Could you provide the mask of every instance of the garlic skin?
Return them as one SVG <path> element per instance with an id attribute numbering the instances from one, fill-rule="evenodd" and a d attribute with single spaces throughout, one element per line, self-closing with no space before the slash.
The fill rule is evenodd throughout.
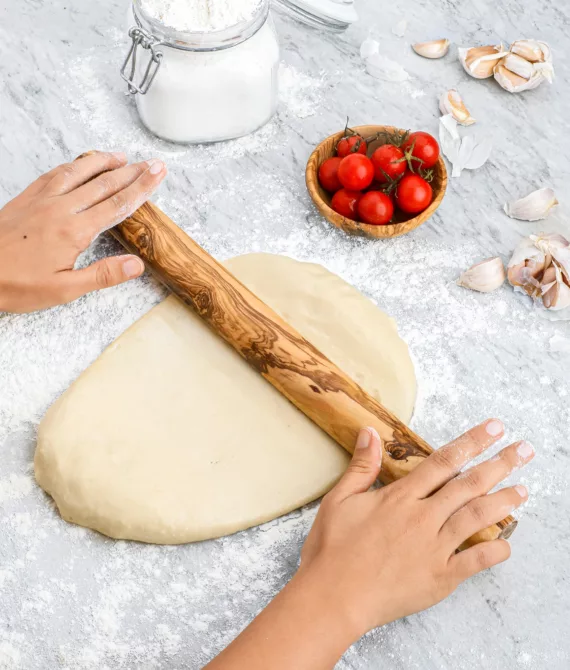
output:
<path id="1" fill-rule="evenodd" d="M 439 103 L 439 107 L 443 116 L 450 114 L 458 123 L 464 126 L 468 126 L 474 124 L 475 120 L 470 114 L 457 90 L 452 89 L 442 94 Z"/>
<path id="2" fill-rule="evenodd" d="M 494 69 L 501 59 L 508 54 L 502 44 L 497 46 L 487 46 L 467 48 L 458 48 L 458 57 L 466 72 L 471 76 L 478 79 L 484 79 L 492 77 Z"/>
<path id="3" fill-rule="evenodd" d="M 417 43 L 412 45 L 413 50 L 419 55 L 425 58 L 432 59 L 438 59 L 443 57 L 449 52 L 450 42 L 448 39 L 441 39 L 419 43 Z"/>
<path id="4" fill-rule="evenodd" d="M 525 197 L 505 204 L 504 210 L 507 215 L 512 218 L 525 221 L 536 221 L 544 219 L 548 216 L 552 209 L 559 204 L 554 191 L 550 188 L 542 188 L 531 193 Z"/>
<path id="5" fill-rule="evenodd" d="M 570 318 L 570 270 L 570 242 L 560 234 L 554 233 L 541 233 L 523 239 L 517 247 L 508 265 L 507 275 L 510 283 L 518 290 L 523 291 L 536 300 L 541 300 L 544 307 L 551 311 L 569 310 L 561 318 Z"/>
<path id="6" fill-rule="evenodd" d="M 498 257 L 493 257 L 485 260 L 472 266 L 461 275 L 457 281 L 458 285 L 469 289 L 487 293 L 498 289 L 504 282 L 506 278 L 505 269 L 502 260 Z"/>

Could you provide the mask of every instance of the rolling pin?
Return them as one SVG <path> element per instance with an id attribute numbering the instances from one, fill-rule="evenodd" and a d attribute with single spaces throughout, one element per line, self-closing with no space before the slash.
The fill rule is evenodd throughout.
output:
<path id="1" fill-rule="evenodd" d="M 130 217 L 109 232 L 130 252 L 138 254 L 152 273 L 195 312 L 269 382 L 349 453 L 353 453 L 358 432 L 366 425 L 375 428 L 383 440 L 384 450 L 380 479 L 385 484 L 404 477 L 433 452 L 431 447 L 359 386 L 246 287 L 175 224 L 155 205 L 147 202 Z M 461 548 L 485 541 L 510 537 L 518 522 L 510 516 L 473 536 Z"/>

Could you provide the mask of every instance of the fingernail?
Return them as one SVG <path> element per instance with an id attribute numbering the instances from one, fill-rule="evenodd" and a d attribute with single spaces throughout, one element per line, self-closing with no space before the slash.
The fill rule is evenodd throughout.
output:
<path id="1" fill-rule="evenodd" d="M 126 277 L 133 278 L 139 276 L 144 270 L 144 265 L 141 260 L 131 258 L 123 263 L 123 271 Z"/>
<path id="2" fill-rule="evenodd" d="M 358 436 L 355 449 L 365 449 L 369 447 L 372 440 L 372 436 L 371 429 L 365 429 L 367 428 L 361 430 Z"/>
<path id="3" fill-rule="evenodd" d="M 517 448 L 517 454 L 521 460 L 526 460 L 530 458 L 535 452 L 534 447 L 527 441 L 522 441 Z"/>
<path id="4" fill-rule="evenodd" d="M 123 152 L 112 152 L 112 154 L 111 155 L 119 161 L 121 162 L 125 162 L 127 159 L 126 154 Z"/>
<path id="5" fill-rule="evenodd" d="M 487 423 L 485 427 L 486 431 L 490 436 L 495 437 L 501 435 L 504 431 L 504 425 L 500 420 L 493 419 Z"/>
<path id="6" fill-rule="evenodd" d="M 522 485 L 519 484 L 514 486 L 514 488 L 521 497 L 522 498 L 527 498 L 528 496 L 528 491 L 526 487 Z"/>
<path id="7" fill-rule="evenodd" d="M 149 169 L 150 174 L 155 175 L 159 174 L 164 168 L 164 164 L 161 160 L 157 159 L 152 159 L 148 161 L 147 162 L 150 167 L 150 171 Z"/>

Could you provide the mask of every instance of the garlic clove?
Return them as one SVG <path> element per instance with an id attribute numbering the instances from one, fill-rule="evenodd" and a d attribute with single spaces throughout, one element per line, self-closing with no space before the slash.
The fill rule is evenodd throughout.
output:
<path id="1" fill-rule="evenodd" d="M 550 47 L 547 43 L 535 40 L 530 40 L 524 39 L 515 41 L 511 46 L 510 50 L 511 52 L 520 56 L 531 63 L 540 63 L 551 62 L 552 59 Z"/>
<path id="2" fill-rule="evenodd" d="M 471 116 L 457 90 L 452 89 L 442 94 L 439 103 L 440 112 L 444 115 L 450 114 L 456 121 L 462 125 L 467 126 L 472 125 L 476 120 Z"/>
<path id="3" fill-rule="evenodd" d="M 536 247 L 552 258 L 561 271 L 567 282 L 570 284 L 570 242 L 562 235 L 555 233 L 542 233 L 537 236 L 532 234 L 530 237 Z"/>
<path id="4" fill-rule="evenodd" d="M 553 207 L 557 206 L 559 203 L 552 188 L 542 188 L 531 193 L 525 197 L 505 204 L 504 211 L 509 217 L 526 221 L 535 221 L 545 219 L 549 214 Z"/>
<path id="5" fill-rule="evenodd" d="M 493 76 L 493 70 L 498 63 L 508 52 L 504 50 L 502 43 L 500 46 L 487 46 L 468 48 L 458 48 L 458 55 L 459 59 L 467 73 L 473 77 L 479 79 L 485 79 Z"/>
<path id="6" fill-rule="evenodd" d="M 570 287 L 565 282 L 561 271 L 557 264 L 553 264 L 545 273 L 543 279 L 543 293 L 542 298 L 544 306 L 548 309 L 555 311 L 561 310 L 570 307 Z M 554 269 L 554 273 L 550 272 Z"/>
<path id="7" fill-rule="evenodd" d="M 535 71 L 534 65 L 523 57 L 514 53 L 508 53 L 500 62 L 500 64 L 515 74 L 527 80 L 531 78 Z"/>
<path id="8" fill-rule="evenodd" d="M 457 281 L 457 285 L 481 292 L 492 292 L 501 286 L 504 282 L 506 278 L 505 269 L 502 260 L 497 257 L 493 257 L 485 260 L 472 266 L 462 274 Z"/>
<path id="9" fill-rule="evenodd" d="M 494 77 L 497 82 L 502 88 L 511 93 L 517 93 L 533 89 L 540 85 L 544 78 L 538 70 L 534 72 L 530 79 L 522 77 L 506 68 L 501 62 L 494 69 Z"/>
<path id="10" fill-rule="evenodd" d="M 425 58 L 432 59 L 440 59 L 448 53 L 450 45 L 450 41 L 447 39 L 439 39 L 436 40 L 418 43 L 412 45 L 413 50 L 419 55 Z"/>

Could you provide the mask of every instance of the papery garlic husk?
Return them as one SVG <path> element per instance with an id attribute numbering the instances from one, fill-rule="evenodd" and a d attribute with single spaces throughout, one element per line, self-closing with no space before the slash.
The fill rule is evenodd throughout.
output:
<path id="1" fill-rule="evenodd" d="M 481 292 L 491 292 L 499 288 L 504 282 L 506 278 L 505 268 L 501 259 L 496 257 L 485 260 L 472 266 L 461 275 L 457 281 L 457 285 Z"/>
<path id="2" fill-rule="evenodd" d="M 467 48 L 458 48 L 458 55 L 459 59 L 467 73 L 473 77 L 479 79 L 485 79 L 493 76 L 493 71 L 495 67 L 503 57 L 507 55 L 509 51 L 505 51 L 502 44 L 497 46 L 487 46 Z"/>
<path id="3" fill-rule="evenodd" d="M 539 71 L 535 71 L 529 79 L 520 76 L 506 68 L 501 61 L 494 69 L 494 77 L 497 82 L 502 88 L 511 93 L 518 93 L 536 88 L 543 82 L 544 78 Z"/>
<path id="4" fill-rule="evenodd" d="M 530 63 L 543 63 L 552 61 L 551 50 L 547 43 L 535 40 L 524 39 L 515 41 L 511 46 L 510 51 L 522 57 Z"/>
<path id="5" fill-rule="evenodd" d="M 412 45 L 413 50 L 419 55 L 425 58 L 432 59 L 438 59 L 443 57 L 449 52 L 450 42 L 448 39 L 441 39 L 419 43 L 417 43 Z"/>
<path id="6" fill-rule="evenodd" d="M 553 208 L 559 204 L 554 191 L 550 188 L 542 188 L 531 193 L 525 197 L 509 203 L 505 204 L 504 211 L 509 217 L 526 221 L 535 221 L 545 219 Z"/>
<path id="7" fill-rule="evenodd" d="M 457 90 L 452 89 L 442 94 L 439 104 L 440 111 L 444 115 L 450 114 L 458 123 L 464 126 L 468 126 L 474 124 L 475 120 L 470 114 Z"/>

